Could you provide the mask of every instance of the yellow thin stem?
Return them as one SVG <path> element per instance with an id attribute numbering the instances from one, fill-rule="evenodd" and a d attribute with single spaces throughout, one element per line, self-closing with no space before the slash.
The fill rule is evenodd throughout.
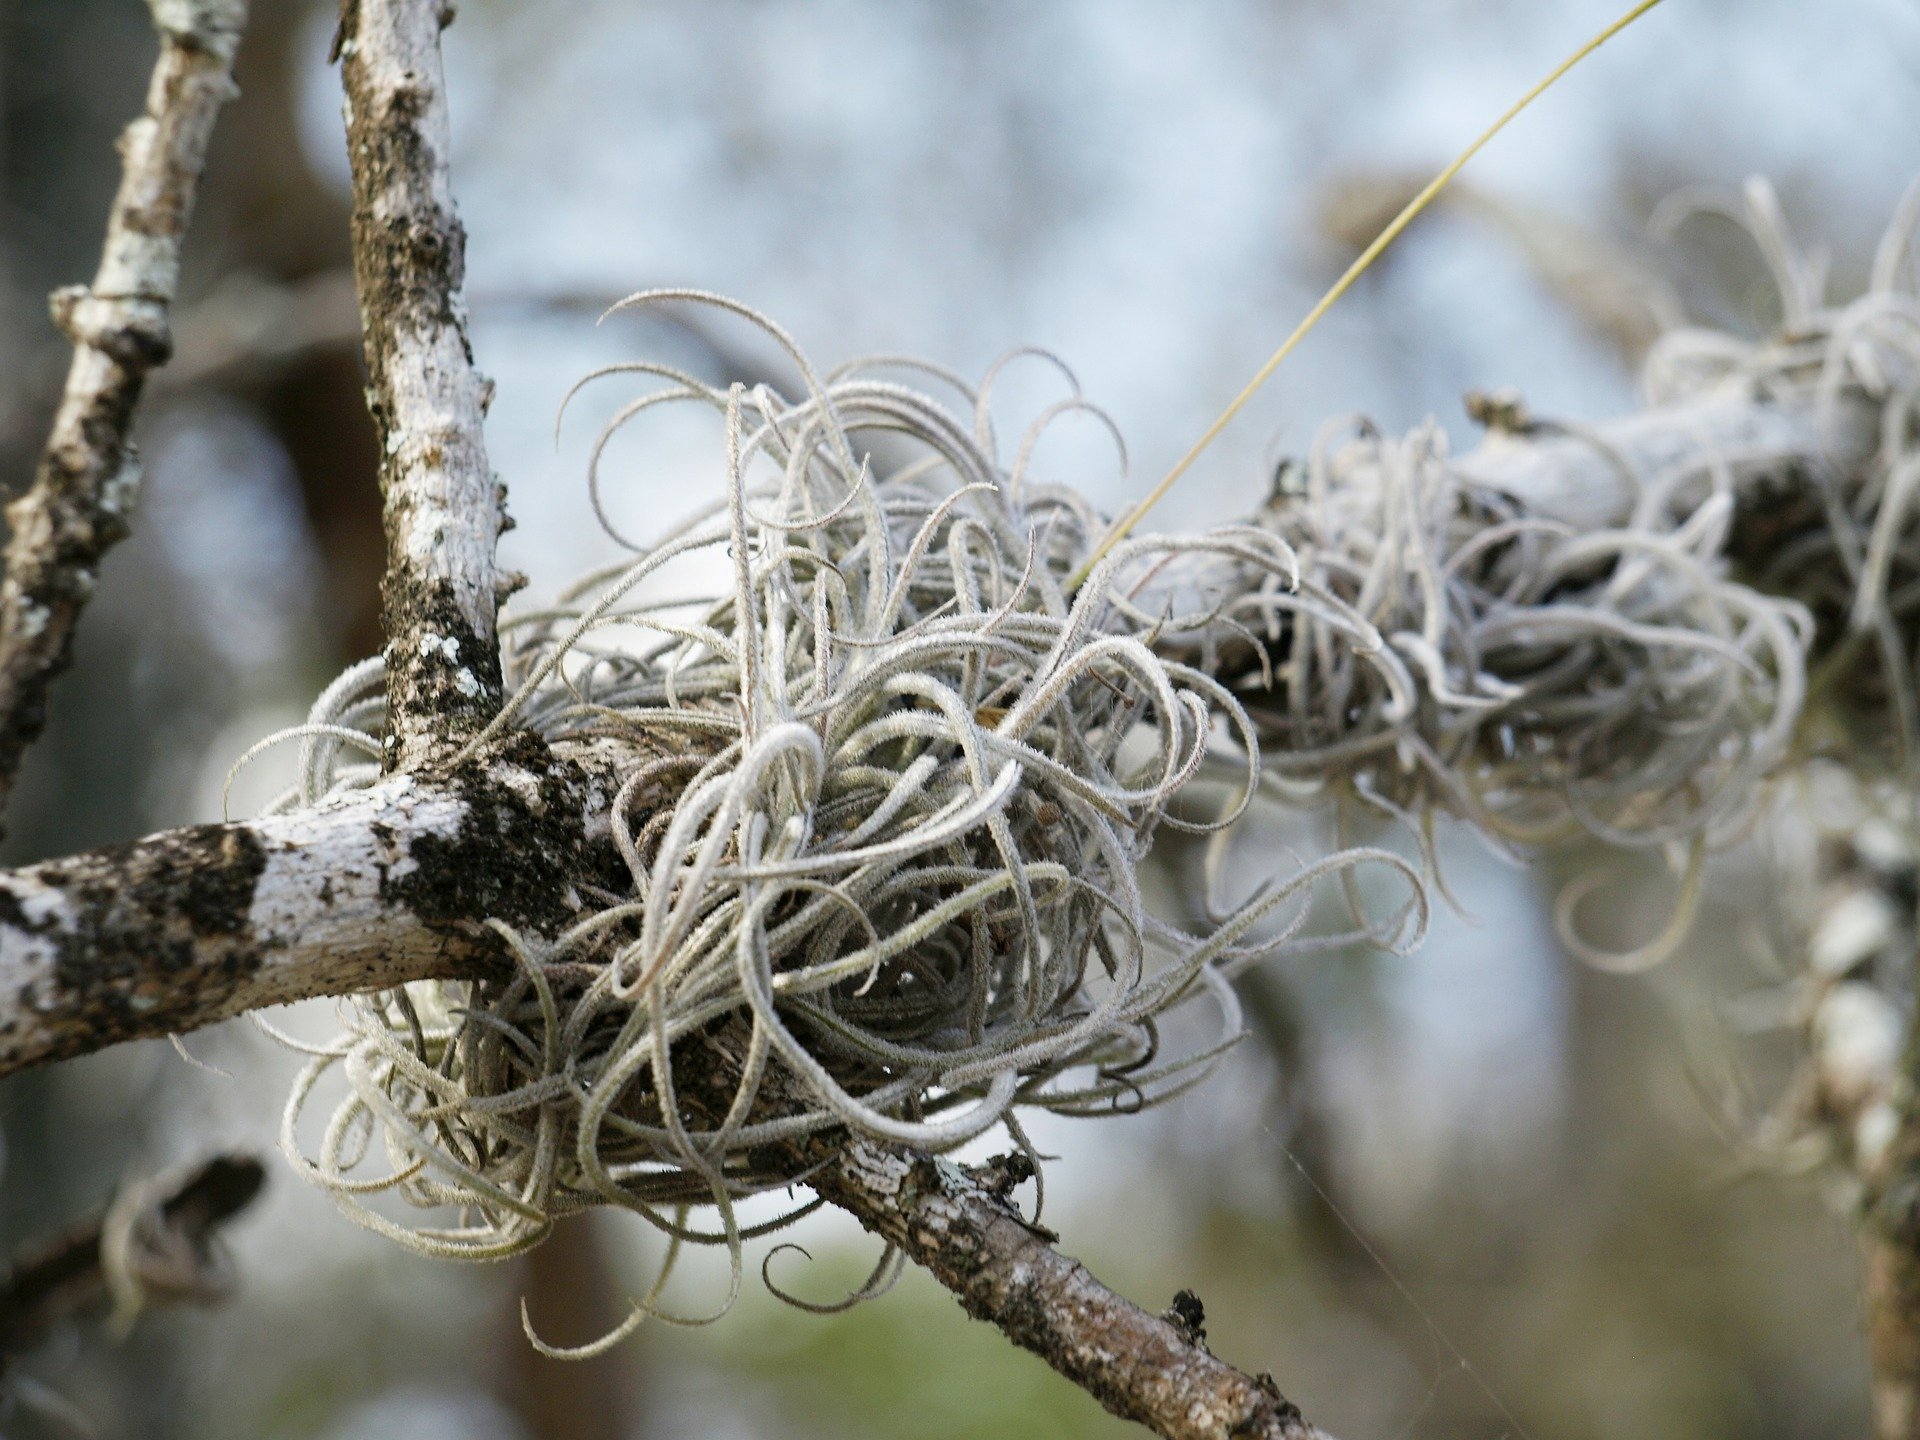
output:
<path id="1" fill-rule="evenodd" d="M 1584 59 L 1663 1 L 1642 0 L 1582 45 L 1509 108 L 1448 165 L 1379 233 L 1187 452 L 1145 498 L 1114 523 L 1094 553 L 1071 580 L 1069 590 L 1077 590 L 1094 567 L 1180 479 L 1333 306 L 1423 210 L 1452 182 L 1468 162 L 1515 118 Z"/>

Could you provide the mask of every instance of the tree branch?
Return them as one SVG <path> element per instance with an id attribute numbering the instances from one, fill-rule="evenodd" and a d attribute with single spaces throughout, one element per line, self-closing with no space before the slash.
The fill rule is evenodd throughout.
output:
<path id="1" fill-rule="evenodd" d="M 1908 845 L 1894 841 L 1902 832 L 1873 816 L 1850 834 L 1823 836 L 1823 871 L 1807 955 L 1807 1110 L 1801 1117 L 1824 1126 L 1837 1160 L 1859 1184 L 1864 1267 L 1863 1307 L 1872 1372 L 1875 1440 L 1920 1440 L 1920 1074 L 1920 1026 L 1886 990 L 1890 976 L 1914 977 L 1920 953 L 1915 934 L 1916 858 Z"/>
<path id="2" fill-rule="evenodd" d="M 577 915 L 576 883 L 604 875 L 608 810 L 614 787 L 588 746 L 559 755 L 524 734 L 484 758 L 437 777 L 395 775 L 362 792 L 285 816 L 168 831 L 130 843 L 0 874 L 0 1075 L 129 1040 L 179 1034 L 261 1007 L 435 979 L 478 978 L 497 973 L 504 953 L 480 920 L 494 916 L 537 933 L 553 934 Z"/>
<path id="3" fill-rule="evenodd" d="M 499 976 L 507 961 L 473 917 L 494 914 L 551 934 L 571 917 L 567 882 L 592 873 L 612 791 L 592 750 L 558 756 L 523 736 L 506 751 L 441 779 L 399 773 L 365 792 L 284 818 L 166 832 L 138 843 L 0 874 L 0 1075 L 125 1040 L 173 1033 L 264 1006 L 426 980 Z M 1210 1355 L 1197 1328 L 1144 1312 L 1060 1254 L 981 1178 L 924 1155 L 825 1134 L 794 1146 L 813 1188 L 930 1270 L 974 1316 L 994 1324 L 1113 1411 L 1174 1440 L 1235 1436 L 1322 1440 L 1266 1377 L 1250 1378 Z M 740 1077 L 724 1054 L 704 1085 L 723 1110 Z"/>
<path id="4" fill-rule="evenodd" d="M 114 1282 L 108 1252 L 117 1220 L 125 1229 L 129 1252 L 121 1261 L 146 1298 L 218 1300 L 227 1289 L 213 1246 L 220 1227 L 251 1205 L 266 1181 L 260 1161 L 245 1154 L 227 1154 L 145 1181 L 127 1190 L 110 1205 L 21 1251 L 0 1280 L 0 1361 L 31 1346 L 105 1294 Z"/>
<path id="5" fill-rule="evenodd" d="M 0 1075 L 134 1038 L 180 1032 L 264 1006 L 428 980 L 493 978 L 505 959 L 485 919 L 553 936 L 584 909 L 576 888 L 627 875 L 607 836 L 619 768 L 586 746 L 560 752 L 522 733 L 452 770 L 443 762 L 496 715 L 502 700 L 495 546 L 506 519 L 482 437 L 489 387 L 474 367 L 461 295 L 466 244 L 449 185 L 449 126 L 438 34 L 452 16 L 444 0 L 344 0 L 339 42 L 353 188 L 353 255 L 372 413 L 379 436 L 388 561 L 383 588 L 391 775 L 370 789 L 286 816 L 185 830 L 0 875 Z M 0 602 L 0 805 L 33 738 L 104 552 L 124 534 L 136 471 L 126 437 L 146 374 L 166 359 L 179 250 L 214 115 L 226 97 L 246 0 L 149 0 L 164 39 L 144 118 L 128 130 L 124 176 L 95 285 L 55 296 L 55 315 L 77 347 L 65 394 L 33 490 L 8 510 L 14 530 Z M 1018 1159 L 980 1173 L 912 1151 L 828 1132 L 788 1144 L 813 1189 L 931 1272 L 961 1303 L 1120 1415 L 1173 1440 L 1325 1440 L 1265 1375 L 1251 1378 L 1210 1353 L 1196 1302 L 1157 1317 L 1107 1289 L 1009 1203 Z M 1758 495 L 1807 466 L 1858 466 L 1875 453 L 1875 416 L 1859 399 L 1822 414 L 1808 394 L 1773 400 L 1733 385 L 1703 401 L 1621 422 L 1603 435 L 1551 434 L 1509 414 L 1469 469 L 1512 493 L 1529 513 L 1583 528 L 1623 522 L 1637 499 L 1634 479 L 1711 457 Z M 106 1283 L 106 1215 L 17 1269 L 0 1290 L 0 1342 L 25 1338 Z M 216 1224 L 252 1199 L 258 1168 L 207 1172 L 178 1192 L 139 1196 L 193 1259 Z M 1890 1299 L 1909 1317 L 1920 1293 L 1920 1199 L 1891 1189 L 1878 1205 L 1894 1262 Z M 724 1098 L 738 1079 L 738 1060 L 719 1052 L 702 1083 Z"/>
<path id="6" fill-rule="evenodd" d="M 1920 1109 L 1911 1092 L 1912 1077 L 1905 1078 L 1898 1133 L 1893 1139 L 1884 1175 L 1878 1178 L 1862 1216 L 1865 1268 L 1863 1301 L 1871 1366 L 1875 1440 L 1920 1440 Z"/>
<path id="7" fill-rule="evenodd" d="M 62 289 L 52 296 L 53 316 L 76 350 L 32 488 L 6 508 L 10 531 L 0 595 L 0 809 L 10 793 L 22 756 L 44 728 L 48 687 L 70 661 L 73 634 L 106 552 L 128 533 L 139 469 L 128 439 L 145 378 L 171 354 L 169 312 L 176 292 L 181 249 L 217 111 L 234 92 L 230 71 L 247 14 L 246 0 L 149 0 L 162 41 L 143 114 L 122 137 L 123 176 L 110 213 L 102 259 L 92 286 Z"/>
<path id="8" fill-rule="evenodd" d="M 948 1161 L 840 1135 L 810 1142 L 811 1159 L 822 1166 L 806 1183 L 920 1265 L 956 1296 L 969 1315 L 994 1325 L 1120 1417 L 1140 1423 L 1169 1440 L 1329 1440 L 1284 1397 L 1270 1375 L 1250 1377 L 1215 1357 L 1207 1347 L 1196 1303 L 1183 1315 L 1155 1316 L 1104 1286 L 1083 1265 L 1051 1248 L 1053 1236 L 1026 1221 L 996 1186 Z M 1008 1169 L 1003 1179 L 1018 1179 L 1019 1169 Z"/>
<path id="9" fill-rule="evenodd" d="M 1025 1219 L 1009 1197 L 1015 1187 L 1036 1173 L 1019 1151 L 972 1170 L 913 1149 L 828 1129 L 771 1145 L 770 1167 L 803 1175 L 806 1186 L 929 1272 L 973 1318 L 992 1324 L 1117 1415 L 1175 1440 L 1331 1440 L 1304 1419 L 1269 1375 L 1249 1376 L 1216 1358 L 1207 1347 L 1203 1307 L 1183 1290 L 1168 1313 L 1154 1316 L 1104 1285 L 1079 1262 L 1051 1248 L 1059 1236 Z M 674 1102 L 715 1125 L 733 1108 L 753 1048 L 746 1024 L 733 1020 L 675 1047 Z M 753 1119 L 777 1121 L 790 1106 L 806 1106 L 786 1077 L 773 1076 L 755 1097 Z"/>
<path id="10" fill-rule="evenodd" d="M 504 521 L 503 504 L 488 463 L 481 426 L 490 388 L 474 367 L 463 304 L 465 237 L 450 191 L 448 117 L 438 35 L 452 13 L 436 0 L 346 0 L 338 38 L 353 186 L 352 237 L 372 413 L 381 445 L 381 483 L 389 552 L 383 595 L 391 734 L 400 766 L 418 765 L 478 731 L 501 706 L 495 546 Z"/>
<path id="11" fill-rule="evenodd" d="M 522 731 L 451 774 L 391 777 L 367 791 L 295 814 L 232 825 L 191 828 L 11 872 L 0 871 L 0 1074 L 131 1039 L 186 1031 L 262 1005 L 473 973 L 460 967 L 499 956 L 479 935 L 479 922 L 493 915 L 552 935 L 573 917 L 572 885 L 595 874 L 621 885 L 627 871 L 608 846 L 608 809 L 622 772 L 610 740 L 554 747 Z M 1531 513 L 1599 526 L 1633 494 L 1617 471 L 1623 459 L 1661 474 L 1710 457 L 1735 475 L 1743 502 L 1761 511 L 1776 502 L 1778 483 L 1815 466 L 1862 466 L 1873 454 L 1878 414 L 1862 401 L 1823 415 L 1810 395 L 1774 402 L 1730 393 L 1626 418 L 1586 436 L 1499 434 L 1461 463 L 1522 499 Z"/>
<path id="12" fill-rule="evenodd" d="M 1522 414 L 1488 415 L 1483 397 L 1469 396 L 1469 406 L 1491 420 L 1485 442 L 1460 462 L 1464 472 L 1517 498 L 1530 516 L 1554 520 L 1581 532 L 1627 525 L 1646 479 L 1691 475 L 1693 488 L 1680 487 L 1670 500 L 1678 508 L 1698 501 L 1708 492 L 1716 467 L 1733 481 L 1740 501 L 1758 510 L 1809 471 L 1853 472 L 1871 463 L 1878 450 L 1881 405 L 1844 391 L 1826 408 L 1807 390 L 1769 396 L 1735 380 L 1703 396 L 1673 405 L 1654 407 L 1592 428 L 1534 421 Z"/>

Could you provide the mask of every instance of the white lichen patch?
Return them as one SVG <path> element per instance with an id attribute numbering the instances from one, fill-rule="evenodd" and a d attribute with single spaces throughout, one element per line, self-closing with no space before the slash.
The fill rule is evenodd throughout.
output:
<path id="1" fill-rule="evenodd" d="M 129 445 L 121 464 L 101 491 L 100 506 L 104 514 L 124 521 L 131 515 L 137 503 L 144 476 L 143 468 L 137 452 Z"/>
<path id="2" fill-rule="evenodd" d="M 418 651 L 424 658 L 437 656 L 450 664 L 458 664 L 460 650 L 458 638 L 450 636 L 444 636 L 432 631 L 423 631 L 418 640 Z"/>
<path id="3" fill-rule="evenodd" d="M 23 600 L 19 604 L 19 633 L 25 639 L 35 639 L 44 633 L 50 621 L 50 615 L 46 607 L 30 600 Z"/>

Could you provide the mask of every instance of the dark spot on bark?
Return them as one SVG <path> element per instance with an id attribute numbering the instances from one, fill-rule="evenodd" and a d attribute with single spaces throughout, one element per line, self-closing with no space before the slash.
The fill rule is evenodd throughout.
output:
<path id="1" fill-rule="evenodd" d="M 0 887 L 0 927 L 26 931 L 30 933 L 38 929 L 27 916 L 17 897 L 8 888 Z"/>
<path id="2" fill-rule="evenodd" d="M 1014 1189 L 1019 1185 L 1034 1178 L 1037 1172 L 1030 1158 L 1024 1151 L 1014 1151 L 993 1157 L 983 1164 L 972 1168 L 971 1173 L 974 1179 L 986 1189 L 999 1201 L 1008 1202 Z"/>
<path id="3" fill-rule="evenodd" d="M 421 579 L 390 568 L 383 584 L 383 621 L 387 634 L 403 638 L 387 648 L 389 698 L 393 713 L 432 714 L 435 731 L 453 740 L 478 732 L 500 707 L 502 686 L 497 649 L 491 638 L 479 636 L 445 579 Z M 430 648 L 418 643 L 422 636 L 439 637 Z"/>
<path id="4" fill-rule="evenodd" d="M 1254 1379 L 1259 1393 L 1254 1407 L 1230 1429 L 1229 1435 L 1285 1434 L 1290 1428 L 1306 1424 L 1300 1408 L 1285 1397 L 1271 1373 L 1262 1371 Z"/>
<path id="5" fill-rule="evenodd" d="M 210 826 L 184 832 L 188 839 L 179 857 L 188 870 L 182 892 L 185 897 L 185 918 L 196 935 L 207 936 L 244 933 L 249 927 L 249 915 L 258 882 L 265 868 L 267 854 L 257 838 L 248 829 Z"/>
<path id="6" fill-rule="evenodd" d="M 1204 1347 L 1206 1341 L 1206 1315 L 1203 1303 L 1194 1291 L 1182 1288 L 1174 1297 L 1172 1304 L 1162 1317 L 1191 1344 Z"/>
<path id="7" fill-rule="evenodd" d="M 469 801 L 458 831 L 450 836 L 416 835 L 408 851 L 417 868 L 381 882 L 382 896 L 403 903 L 430 925 L 471 927 L 474 921 L 497 918 L 515 927 L 551 934 L 578 916 L 572 888 L 582 881 L 606 882 L 618 857 L 588 841 L 586 833 L 587 780 L 576 764 L 555 757 L 542 740 L 528 732 L 516 732 L 497 747 L 458 768 L 449 778 Z M 521 768 L 525 793 L 494 778 L 503 762 Z"/>
<path id="8" fill-rule="evenodd" d="M 69 904 L 86 917 L 83 932 L 69 931 L 60 917 L 30 920 L 16 896 L 0 887 L 0 921 L 40 937 L 54 949 L 44 982 L 23 988 L 20 1001 L 29 1008 L 58 1009 L 70 1024 L 61 1039 L 64 1054 L 90 1049 L 138 1034 L 158 1034 L 204 1022 L 211 997 L 230 993 L 262 963 L 250 936 L 250 910 L 267 855 L 258 838 L 242 826 L 200 826 L 152 840 L 110 847 L 40 868 L 38 878 L 65 893 Z"/>

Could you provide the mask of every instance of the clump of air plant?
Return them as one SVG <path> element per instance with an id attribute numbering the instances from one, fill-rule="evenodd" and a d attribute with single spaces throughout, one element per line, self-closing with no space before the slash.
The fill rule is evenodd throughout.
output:
<path id="1" fill-rule="evenodd" d="M 1821 741 L 1804 726 L 1810 695 L 1883 748 L 1888 735 L 1908 764 L 1920 755 L 1914 683 L 1920 612 L 1920 304 L 1909 272 L 1920 192 L 1909 198 L 1879 251 L 1868 293 L 1844 307 L 1822 303 L 1820 269 L 1790 242 L 1769 188 L 1753 185 L 1743 216 L 1780 284 L 1783 332 L 1758 343 L 1693 328 L 1665 336 L 1648 360 L 1647 389 L 1659 405 L 1733 393 L 1756 405 L 1813 398 L 1826 424 L 1852 424 L 1846 408 L 1867 400 L 1883 418 L 1873 460 L 1843 472 L 1768 476 L 1765 503 L 1734 494 L 1737 457 L 1701 447 L 1654 470 L 1575 426 L 1631 484 L 1631 504 L 1601 527 L 1563 510 L 1561 495 L 1518 490 L 1498 467 L 1455 458 L 1431 424 L 1399 440 L 1352 421 L 1327 428 L 1256 518 L 1299 559 L 1297 587 L 1250 574 L 1214 577 L 1220 637 L 1237 624 L 1244 640 L 1198 662 L 1234 687 L 1259 729 L 1267 776 L 1297 799 L 1316 794 L 1406 820 L 1430 856 L 1432 816 L 1450 812 L 1497 841 L 1533 846 L 1585 835 L 1622 847 L 1679 847 L 1683 880 L 1675 917 L 1653 944 L 1619 955 L 1584 942 L 1570 921 L 1587 881 L 1562 895 L 1561 932 L 1578 954 L 1614 969 L 1653 963 L 1682 940 L 1708 848 L 1751 827 L 1771 779 Z M 1358 644 L 1362 624 L 1385 643 Z"/>
<path id="2" fill-rule="evenodd" d="M 943 1151 L 1001 1125 L 1021 1144 L 1020 1109 L 1092 1115 L 1158 1103 L 1198 1082 L 1241 1031 L 1232 972 L 1297 943 L 1312 887 L 1358 865 L 1382 865 L 1407 881 L 1407 900 L 1386 915 L 1357 914 L 1355 939 L 1405 948 L 1425 921 L 1416 872 L 1390 852 L 1356 848 L 1304 866 L 1200 934 L 1149 912 L 1136 873 L 1159 830 L 1212 831 L 1233 825 L 1259 781 L 1258 738 L 1239 700 L 1212 676 L 1171 656 L 1221 623 L 1204 596 L 1183 610 L 1155 575 L 1205 557 L 1293 589 L 1299 564 L 1284 542 L 1251 526 L 1119 545 L 1073 586 L 1105 523 L 1078 493 L 1030 474 L 1034 443 L 1056 417 L 1089 408 L 1076 394 L 1046 413 L 1005 459 L 989 418 L 993 374 L 977 390 L 940 373 L 959 409 L 898 381 L 899 363 L 847 366 L 820 379 L 779 330 L 761 319 L 806 377 L 794 398 L 766 385 L 724 391 L 659 365 L 613 367 L 658 383 L 612 420 L 590 467 L 597 501 L 607 437 L 660 404 L 704 405 L 723 423 L 716 503 L 621 565 L 580 579 L 549 606 L 506 617 L 501 631 L 511 699 L 492 727 L 527 726 L 553 743 L 622 734 L 646 738 L 613 809 L 626 883 L 557 939 L 503 933 L 521 964 L 512 982 L 422 985 L 349 1002 L 348 1032 L 305 1069 L 286 1116 L 285 1142 L 304 1170 L 365 1224 L 432 1254 L 486 1260 L 535 1244 L 559 1214 L 601 1204 L 635 1210 L 678 1239 L 720 1240 L 739 1258 L 738 1198 L 800 1178 L 765 1161 L 768 1142 L 826 1128 Z M 328 691 L 310 726 L 302 800 L 368 779 L 367 766 L 334 769 L 348 748 L 377 753 L 379 666 L 366 665 Z M 672 1102 L 677 1045 L 729 1022 L 745 1037 L 742 1075 L 726 1113 L 696 1125 Z M 701 599 L 653 599 L 645 583 L 701 551 L 725 553 L 732 584 Z M 348 1085 L 314 1156 L 301 1152 L 295 1126 L 320 1077 L 334 1069 Z M 462 1212 L 456 1226 L 404 1227 L 365 1201 L 382 1190 Z M 1240 796 L 1214 821 L 1176 813 L 1173 800 L 1203 774 Z M 1198 1004 L 1217 1013 L 1213 1037 L 1177 1050 L 1163 1025 L 1170 1011 Z M 391 1161 L 382 1178 L 356 1173 L 377 1137 Z M 714 1206 L 718 1230 L 689 1230 L 687 1205 Z M 888 438 L 883 469 L 868 452 L 876 433 Z"/>
<path id="3" fill-rule="evenodd" d="M 1774 280 L 1780 306 L 1779 333 L 1757 343 L 1741 343 L 1707 330 L 1680 329 L 1664 339 L 1649 360 L 1647 384 L 1656 401 L 1741 384 L 1766 401 L 1812 393 L 1830 427 L 1857 424 L 1856 407 L 1870 404 L 1874 427 L 1871 462 L 1846 472 L 1797 475 L 1798 485 L 1751 509 L 1726 546 L 1737 573 L 1766 592 L 1791 596 L 1809 607 L 1818 628 L 1810 686 L 1811 709 L 1833 729 L 1855 764 L 1871 760 L 1907 772 L 1920 761 L 1920 527 L 1920 278 L 1914 244 L 1920 225 L 1920 185 L 1908 192 L 1875 252 L 1864 292 L 1844 304 L 1827 300 L 1826 259 L 1795 244 L 1769 187 L 1758 181 L 1749 184 L 1744 211 L 1726 211 L 1752 234 Z"/>

